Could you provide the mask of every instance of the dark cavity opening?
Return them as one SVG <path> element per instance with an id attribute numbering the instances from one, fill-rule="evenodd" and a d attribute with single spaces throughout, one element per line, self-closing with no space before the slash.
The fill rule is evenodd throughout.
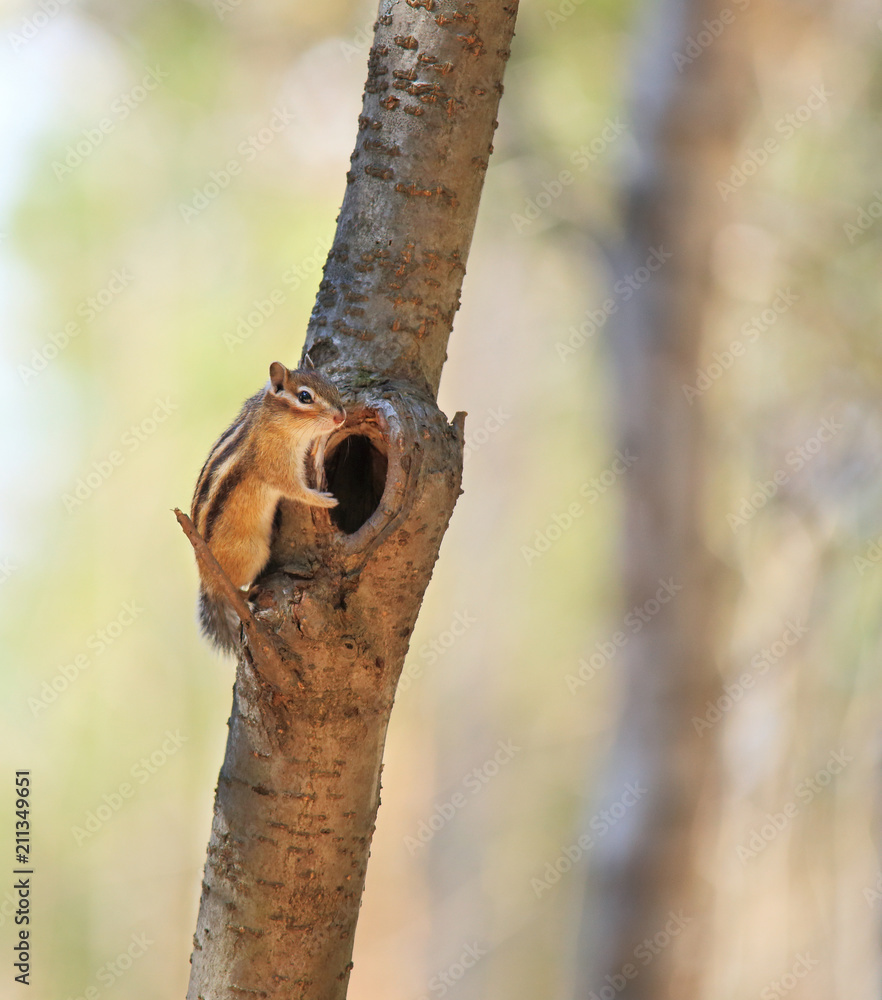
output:
<path id="1" fill-rule="evenodd" d="M 378 507 L 385 487 L 388 465 L 387 458 L 368 437 L 361 435 L 350 435 L 343 440 L 326 459 L 325 464 L 328 489 L 339 501 L 338 506 L 330 510 L 331 520 L 345 533 L 352 534 L 366 522 Z"/>

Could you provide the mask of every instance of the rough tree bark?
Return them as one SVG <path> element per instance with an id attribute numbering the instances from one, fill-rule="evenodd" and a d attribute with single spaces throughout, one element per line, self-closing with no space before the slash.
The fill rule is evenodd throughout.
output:
<path id="1" fill-rule="evenodd" d="M 716 184 L 728 178 L 747 116 L 753 106 L 746 13 L 741 10 L 697 56 L 686 44 L 721 14 L 718 0 L 665 0 L 652 8 L 636 72 L 632 122 L 638 150 L 626 188 L 626 239 L 618 275 L 648 278 L 628 302 L 622 302 L 612 334 L 619 389 L 617 420 L 621 446 L 637 458 L 624 480 L 623 584 L 625 607 L 645 609 L 639 633 L 630 636 L 620 655 L 623 700 L 617 735 L 603 784 L 606 803 L 619 799 L 630 781 L 644 790 L 615 827 L 593 847 L 577 997 L 615 988 L 617 1000 L 692 1000 L 699 995 L 702 957 L 706 952 L 707 884 L 701 872 L 701 847 L 715 803 L 717 783 L 715 733 L 699 736 L 691 722 L 717 694 L 721 599 L 728 585 L 726 570 L 708 553 L 703 536 L 704 437 L 702 400 L 687 396 L 683 386 L 694 386 L 713 292 L 713 242 L 728 214 Z"/>
<path id="2" fill-rule="evenodd" d="M 383 746 L 394 693 L 416 616 L 461 485 L 463 414 L 449 424 L 434 402 L 477 213 L 516 14 L 516 2 L 432 0 L 381 1 L 346 194 L 304 347 L 314 364 L 340 384 L 349 416 L 342 432 L 328 442 L 325 465 L 330 488 L 341 501 L 332 512 L 286 504 L 271 565 L 284 568 L 263 576 L 254 596 L 259 633 L 250 622 L 243 637 L 225 760 L 220 774 L 192 959 L 188 1000 L 252 996 L 338 1000 L 346 995 L 354 936 L 378 804 Z M 261 637 L 269 635 L 283 669 L 261 650 Z"/>

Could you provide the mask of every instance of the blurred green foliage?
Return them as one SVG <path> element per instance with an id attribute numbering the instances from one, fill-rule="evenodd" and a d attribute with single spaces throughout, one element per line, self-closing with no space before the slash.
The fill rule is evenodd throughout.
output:
<path id="1" fill-rule="evenodd" d="M 194 621 L 195 567 L 170 508 L 188 504 L 194 478 L 214 438 L 263 380 L 270 361 L 297 359 L 353 148 L 373 8 L 364 4 L 289 5 L 274 0 L 11 5 L 4 14 L 5 153 L 0 182 L 3 279 L 1 560 L 6 560 L 0 633 L 9 666 L 0 675 L 6 771 L 28 766 L 35 776 L 35 997 L 82 997 L 87 987 L 133 999 L 184 994 L 216 773 L 222 759 L 233 672 L 200 642 Z M 473 941 L 488 953 L 455 987 L 455 996 L 567 997 L 584 863 L 538 899 L 530 880 L 577 838 L 592 810 L 594 776 L 614 730 L 618 690 L 615 658 L 575 691 L 567 679 L 619 625 L 618 485 L 579 492 L 609 468 L 615 448 L 608 349 L 600 332 L 563 357 L 559 348 L 609 293 L 609 253 L 619 236 L 619 183 L 634 153 L 629 130 L 593 148 L 610 119 L 628 121 L 635 4 L 524 4 L 441 399 L 446 411 L 468 410 L 465 486 L 415 635 L 389 737 L 383 797 L 349 994 L 356 1000 L 443 995 L 433 981 Z M 869 995 L 878 970 L 875 903 L 862 892 L 879 875 L 871 834 L 879 712 L 879 561 L 868 547 L 882 532 L 878 216 L 880 29 L 865 5 L 781 5 L 787 44 L 773 24 L 757 40 L 758 113 L 745 140 L 745 157 L 821 82 L 832 96 L 731 198 L 732 219 L 715 244 L 716 299 L 707 330 L 707 367 L 785 287 L 798 297 L 701 396 L 708 423 L 708 542 L 739 582 L 732 637 L 720 647 L 721 679 L 735 677 L 792 614 L 805 617 L 811 631 L 726 724 L 725 831 L 707 869 L 718 888 L 720 926 L 741 928 L 708 958 L 709 997 L 755 995 L 797 947 L 825 949 L 829 965 L 794 997 Z M 735 845 L 840 740 L 857 758 L 834 791 L 750 869 L 733 862 Z M 833 413 L 844 429 L 736 532 L 726 517 Z M 520 748 L 454 819 L 413 850 L 406 845 L 503 740 Z M 534 219 L 523 219 L 565 169 L 574 176 Z M 108 968 L 139 934 L 152 942 L 143 957 Z M 823 885 L 814 903 L 791 867 L 793 857 Z M 11 858 L 9 822 L 0 827 L 0 857 Z M 586 144 L 597 153 L 582 168 L 572 157 Z M 856 236 L 845 233 L 864 209 L 869 225 Z M 16 995 L 9 975 L 0 978 L 0 996 Z M 766 907 L 771 885 L 785 901 Z"/>

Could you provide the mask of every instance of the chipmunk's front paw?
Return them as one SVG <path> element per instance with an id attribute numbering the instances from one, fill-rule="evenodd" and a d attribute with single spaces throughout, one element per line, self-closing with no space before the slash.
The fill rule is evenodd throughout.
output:
<path id="1" fill-rule="evenodd" d="M 338 506 L 338 500 L 332 494 L 328 492 L 310 491 L 312 499 L 311 502 L 313 506 L 325 508 L 332 508 Z"/>

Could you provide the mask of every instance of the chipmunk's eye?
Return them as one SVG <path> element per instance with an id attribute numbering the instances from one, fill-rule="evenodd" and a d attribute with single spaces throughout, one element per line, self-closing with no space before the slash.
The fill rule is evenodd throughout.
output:
<path id="1" fill-rule="evenodd" d="M 313 398 L 311 394 L 306 390 L 301 390 L 298 394 L 297 399 L 303 404 L 310 404 L 313 402 Z"/>

